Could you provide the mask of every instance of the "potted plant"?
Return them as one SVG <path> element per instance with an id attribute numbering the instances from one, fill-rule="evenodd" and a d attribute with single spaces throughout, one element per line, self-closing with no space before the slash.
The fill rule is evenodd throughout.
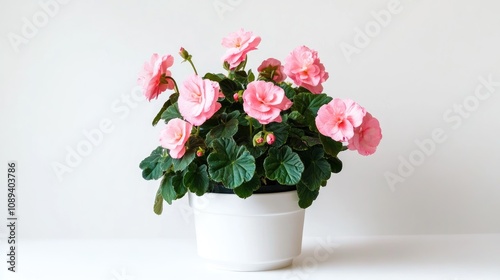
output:
<path id="1" fill-rule="evenodd" d="M 159 138 L 161 145 L 139 164 L 145 180 L 162 179 L 154 201 L 154 212 L 161 215 L 164 201 L 170 204 L 188 193 L 190 204 L 194 209 L 199 254 L 217 266 L 235 270 L 261 270 L 277 268 L 291 264 L 293 257 L 300 255 L 304 210 L 311 205 L 332 174 L 342 171 L 342 163 L 338 156 L 341 151 L 356 150 L 364 156 L 374 153 L 382 137 L 379 121 L 353 100 L 334 98 L 323 92 L 323 84 L 329 77 L 316 51 L 305 46 L 297 47 L 286 56 L 284 63 L 274 58 L 265 59 L 254 71 L 247 69 L 247 54 L 257 48 L 262 38 L 242 29 L 221 40 L 227 49 L 222 59 L 225 73 L 198 73 L 191 55 L 181 47 L 179 55 L 192 66 L 194 74 L 181 83 L 177 82 L 170 70 L 174 62 L 173 56 L 155 54 L 146 62 L 138 80 L 148 100 L 156 99 L 166 90 L 173 91 L 169 96 L 161 95 L 165 103 L 152 122 L 153 126 L 162 120 L 165 124 Z"/>

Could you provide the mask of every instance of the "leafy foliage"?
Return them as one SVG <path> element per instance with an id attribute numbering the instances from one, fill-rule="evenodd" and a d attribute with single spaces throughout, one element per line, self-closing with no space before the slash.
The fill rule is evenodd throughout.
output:
<path id="1" fill-rule="evenodd" d="M 206 73 L 202 78 L 218 83 L 221 91 L 218 101 L 222 106 L 213 116 L 200 126 L 194 128 L 186 144 L 186 151 L 181 158 L 175 159 L 169 156 L 169 151 L 160 146 L 153 150 L 140 164 L 143 178 L 147 180 L 162 180 L 156 193 L 153 210 L 159 216 L 163 210 L 163 200 L 172 205 L 174 200 L 182 198 L 188 191 L 200 196 L 213 190 L 214 186 L 223 186 L 242 198 L 248 198 L 261 187 L 276 184 L 296 186 L 299 200 L 298 205 L 303 208 L 309 207 L 317 197 L 321 188 L 330 178 L 332 173 L 339 173 L 342 169 L 342 163 L 337 154 L 346 149 L 345 144 L 324 136 L 319 133 L 315 123 L 316 116 L 321 106 L 330 102 L 333 98 L 325 94 L 314 94 L 304 87 L 294 87 L 291 83 L 274 81 L 269 77 L 246 69 L 246 60 L 233 69 L 224 63 L 227 74 L 217 73 Z M 283 89 L 286 97 L 294 104 L 288 109 L 281 111 L 282 122 L 273 122 L 263 125 L 246 113 L 242 101 L 242 96 L 250 82 L 261 81 L 271 82 Z M 161 120 L 168 122 L 175 118 L 183 119 L 177 103 L 179 95 L 177 88 L 165 102 L 153 121 L 154 126 Z"/>

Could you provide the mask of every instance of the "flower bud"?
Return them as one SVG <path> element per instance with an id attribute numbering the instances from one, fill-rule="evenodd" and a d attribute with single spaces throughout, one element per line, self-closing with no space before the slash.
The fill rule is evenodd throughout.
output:
<path id="1" fill-rule="evenodd" d="M 180 56 L 185 60 L 189 60 L 191 57 L 189 53 L 182 47 L 181 46 L 179 53 Z"/>
<path id="2" fill-rule="evenodd" d="M 239 102 L 239 94 L 238 93 L 234 93 L 233 98 L 235 102 Z"/>
<path id="3" fill-rule="evenodd" d="M 196 156 L 199 157 L 203 156 L 205 151 L 200 147 L 199 147 L 196 152 Z"/>
<path id="4" fill-rule="evenodd" d="M 263 132 L 258 132 L 258 133 L 254 135 L 253 140 L 253 146 L 260 146 L 264 145 L 264 141 Z"/>
<path id="5" fill-rule="evenodd" d="M 266 141 L 268 145 L 272 145 L 275 141 L 275 137 L 273 133 L 271 132 L 269 133 L 267 133 L 266 137 Z"/>

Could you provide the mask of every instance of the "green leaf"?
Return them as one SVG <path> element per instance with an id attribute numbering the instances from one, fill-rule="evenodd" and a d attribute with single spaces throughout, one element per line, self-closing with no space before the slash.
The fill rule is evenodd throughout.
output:
<path id="1" fill-rule="evenodd" d="M 176 199 L 177 195 L 174 188 L 173 181 L 173 174 L 165 174 L 162 180 L 160 185 L 161 187 L 161 193 L 164 200 L 170 205 L 172 204 L 172 201 Z"/>
<path id="2" fill-rule="evenodd" d="M 183 181 L 183 177 L 182 173 L 178 172 L 174 177 L 173 175 L 172 183 L 174 187 L 174 191 L 176 192 L 176 199 L 179 199 L 183 197 L 187 192 L 187 188 L 184 184 Z"/>
<path id="3" fill-rule="evenodd" d="M 177 101 L 179 94 L 174 92 L 164 104 L 153 120 L 152 123 L 153 127 L 154 126 L 158 123 L 161 118 L 162 114 L 173 104 Z"/>
<path id="4" fill-rule="evenodd" d="M 161 187 L 160 187 L 157 192 L 155 198 L 154 205 L 153 209 L 155 214 L 156 213 L 157 215 L 161 215 L 163 210 L 163 198 L 161 192 Z"/>
<path id="5" fill-rule="evenodd" d="M 248 71 L 248 73 L 247 84 L 254 81 L 255 80 L 255 76 L 251 69 Z"/>
<path id="6" fill-rule="evenodd" d="M 293 152 L 291 148 L 287 146 L 283 146 L 282 148 L 274 148 L 274 147 L 269 150 L 269 154 L 264 161 L 264 166 L 266 173 L 266 175 L 269 179 L 278 181 L 281 185 L 296 185 L 300 180 L 302 173 L 304 170 L 304 165 L 300 159 L 297 153 Z"/>
<path id="7" fill-rule="evenodd" d="M 216 139 L 221 138 L 230 138 L 234 136 L 238 131 L 238 125 L 239 123 L 237 117 L 231 119 L 226 122 L 220 124 L 211 129 L 207 135 L 206 138 L 207 145 L 211 145 L 209 144 Z"/>
<path id="8" fill-rule="evenodd" d="M 247 144 L 246 147 L 247 149 L 251 154 L 254 158 L 257 158 L 264 154 L 267 151 L 268 147 L 267 145 L 259 146 L 255 146 L 251 144 Z"/>
<path id="9" fill-rule="evenodd" d="M 181 171 L 185 169 L 189 166 L 196 156 L 196 152 L 195 149 L 188 149 L 185 153 L 182 158 L 176 159 L 172 158 L 173 168 L 174 171 Z"/>
<path id="10" fill-rule="evenodd" d="M 209 187 L 209 179 L 206 165 L 196 166 L 196 164 L 191 164 L 185 174 L 183 181 L 185 186 L 192 192 L 199 196 L 200 196 L 207 192 Z"/>
<path id="11" fill-rule="evenodd" d="M 258 190 L 259 189 L 261 185 L 259 176 L 254 176 L 251 180 L 242 184 L 241 186 L 237 187 L 233 190 L 236 195 L 241 198 L 246 198 L 252 195 L 254 191 Z"/>
<path id="12" fill-rule="evenodd" d="M 321 140 L 318 137 L 304 136 L 300 138 L 306 142 L 309 147 L 322 144 Z"/>
<path id="13" fill-rule="evenodd" d="M 178 103 L 176 102 L 171 106 L 166 109 L 161 116 L 161 119 L 165 120 L 166 124 L 167 123 L 172 119 L 178 118 L 182 119 L 182 116 L 179 111 L 178 107 Z"/>
<path id="14" fill-rule="evenodd" d="M 266 126 L 266 131 L 271 132 L 273 132 L 275 137 L 275 141 L 272 145 L 272 146 L 277 147 L 279 147 L 286 143 L 289 134 L 290 128 L 290 126 L 284 122 L 280 123 L 279 123 L 274 122 L 267 125 Z"/>
<path id="15" fill-rule="evenodd" d="M 318 196 L 319 194 L 319 190 L 312 191 L 308 188 L 304 186 L 300 185 L 297 185 L 297 190 L 299 198 L 299 203 L 298 201 L 299 207 L 300 207 L 304 209 L 310 206 L 313 202 Z"/>
<path id="16" fill-rule="evenodd" d="M 342 169 L 343 165 L 342 161 L 337 157 L 333 157 L 327 156 L 326 158 L 328 162 L 330 165 L 331 172 L 335 173 L 339 173 Z"/>
<path id="17" fill-rule="evenodd" d="M 235 72 L 234 73 L 235 77 L 234 75 L 235 80 L 241 83 L 242 84 L 246 84 L 247 82 L 248 76 L 246 72 L 244 71 L 237 71 Z"/>
<path id="18" fill-rule="evenodd" d="M 329 103 L 333 98 L 325 94 L 314 94 L 307 92 L 303 92 L 296 95 L 293 100 L 294 104 L 292 106 L 292 112 L 293 110 L 297 111 L 304 116 L 307 124 L 312 131 L 317 131 L 315 123 L 315 119 L 317 115 L 319 108 L 325 104 Z"/>
<path id="19" fill-rule="evenodd" d="M 226 98 L 230 103 L 234 103 L 233 95 L 240 90 L 243 90 L 243 88 L 231 79 L 225 78 L 219 82 L 219 85 L 222 91 Z"/>
<path id="20" fill-rule="evenodd" d="M 166 152 L 166 150 L 159 146 L 146 158 L 138 166 L 143 170 L 142 175 L 145 180 L 157 180 L 163 175 L 164 171 L 168 170 L 172 163 L 171 158 Z"/>
<path id="21" fill-rule="evenodd" d="M 207 158 L 209 169 L 209 174 L 214 181 L 223 183 L 226 188 L 233 189 L 239 186 L 244 182 L 251 180 L 254 175 L 255 169 L 255 159 L 244 146 L 238 146 L 234 140 L 230 138 L 219 138 L 212 142 L 212 145 L 214 150 Z"/>
<path id="22" fill-rule="evenodd" d="M 222 79 L 227 78 L 222 74 L 216 74 L 210 73 L 206 73 L 204 77 L 203 78 L 203 79 L 207 79 L 215 82 L 220 82 Z"/>
<path id="23" fill-rule="evenodd" d="M 299 185 L 304 186 L 313 191 L 318 190 L 321 186 L 322 181 L 325 181 L 329 179 L 331 175 L 331 168 L 329 162 L 324 158 L 324 154 L 323 150 L 321 146 L 315 146 L 304 152 L 299 153 L 300 158 L 306 167 L 302 175 Z"/>
<path id="24" fill-rule="evenodd" d="M 288 115 L 289 119 L 291 119 L 295 121 L 300 124 L 304 124 L 306 120 L 305 121 L 305 117 L 302 114 L 297 111 L 293 111 Z"/>
<path id="25" fill-rule="evenodd" d="M 300 151 L 305 151 L 309 149 L 309 147 L 305 141 L 300 138 L 294 137 L 290 137 L 289 140 L 289 145 L 293 150 Z"/>
<path id="26" fill-rule="evenodd" d="M 281 83 L 279 86 L 283 89 L 287 98 L 292 99 L 293 99 L 296 94 L 295 90 L 293 88 L 290 84 L 286 83 Z"/>
<path id="27" fill-rule="evenodd" d="M 340 142 L 336 141 L 329 137 L 319 134 L 321 143 L 322 143 L 325 151 L 328 155 L 335 157 L 337 156 L 339 152 L 343 150 L 343 144 Z"/>

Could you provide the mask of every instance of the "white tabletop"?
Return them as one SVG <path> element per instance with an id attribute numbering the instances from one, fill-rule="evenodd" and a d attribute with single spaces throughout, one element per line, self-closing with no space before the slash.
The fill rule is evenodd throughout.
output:
<path id="1" fill-rule="evenodd" d="M 41 280 L 45 279 L 90 280 L 102 280 L 199 279 L 232 279 L 291 279 L 295 280 L 316 279 L 358 279 L 362 280 L 379 279 L 472 280 L 500 279 L 500 235 L 444 235 L 440 236 L 344 237 L 304 237 L 302 255 L 294 260 L 293 266 L 279 270 L 262 272 L 234 272 L 217 270 L 206 266 L 196 253 L 196 245 L 194 239 L 148 239 L 46 240 L 19 240 L 17 273 L 7 272 L 7 265 L 4 261 L 1 266 L 3 279 Z M 6 242 L 1 243 L 1 254 L 6 257 Z"/>

